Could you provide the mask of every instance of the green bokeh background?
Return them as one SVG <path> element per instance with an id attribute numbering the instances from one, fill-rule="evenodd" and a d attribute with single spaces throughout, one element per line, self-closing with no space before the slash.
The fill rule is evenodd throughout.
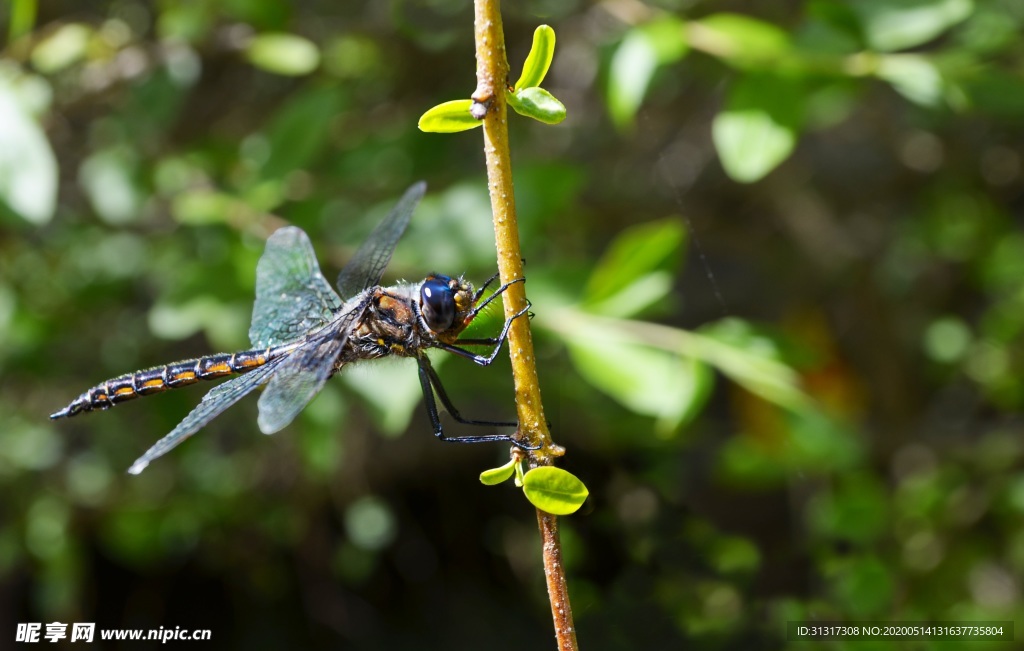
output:
<path id="1" fill-rule="evenodd" d="M 592 496 L 580 513 L 560 521 L 581 649 L 958 648 L 937 643 L 787 643 L 784 624 L 793 620 L 1021 620 L 1024 571 L 1024 140 L 1024 7 L 1016 0 L 753 1 L 505 2 L 506 39 L 515 78 L 539 23 L 551 24 L 559 40 L 545 86 L 569 109 L 566 121 L 553 127 L 510 114 L 514 172 L 543 396 L 556 440 L 569 449 L 562 465 L 587 482 Z M 101 379 L 162 362 L 245 347 L 257 261 L 268 233 L 290 222 L 309 232 L 329 279 L 409 183 L 425 178 L 431 187 L 385 277 L 417 279 L 434 270 L 482 280 L 494 272 L 494 255 L 480 133 L 423 134 L 415 126 L 424 110 L 474 90 L 472 6 L 468 0 L 370 1 L 199 0 L 182 2 L 15 0 L 0 5 L 0 582 L 0 648 L 12 642 L 17 622 L 96 622 L 99 628 L 209 628 L 212 648 L 529 649 L 553 646 L 534 512 L 511 484 L 485 488 L 476 475 L 508 458 L 502 445 L 448 446 L 431 437 L 409 360 L 367 365 L 336 377 L 292 426 L 271 438 L 257 433 L 255 399 L 248 398 L 136 478 L 123 470 L 199 402 L 202 386 L 51 424 L 46 416 Z M 507 360 L 485 369 L 439 355 L 441 376 L 465 414 L 501 419 L 515 413 Z M 496 310 L 478 328 L 489 333 L 501 322 Z"/>

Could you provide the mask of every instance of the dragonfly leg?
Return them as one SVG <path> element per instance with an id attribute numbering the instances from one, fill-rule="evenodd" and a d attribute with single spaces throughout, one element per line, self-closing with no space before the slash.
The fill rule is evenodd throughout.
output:
<path id="1" fill-rule="evenodd" d="M 482 286 L 477 291 L 474 296 L 474 304 L 478 301 L 488 286 L 495 280 L 499 278 L 500 274 L 500 270 L 486 280 Z M 508 286 L 515 282 L 521 282 L 525 280 L 525 277 L 511 282 L 499 288 L 495 293 L 495 295 L 499 294 L 509 287 Z M 526 262 L 525 258 L 521 258 L 521 261 L 525 267 Z"/>
<path id="2" fill-rule="evenodd" d="M 496 337 L 491 337 L 487 338 L 459 339 L 457 343 L 464 346 L 466 345 L 479 346 L 493 346 L 499 344 L 499 339 Z"/>
<path id="3" fill-rule="evenodd" d="M 462 346 L 496 346 L 503 342 L 499 337 L 488 337 L 486 338 L 464 338 L 458 339 L 456 343 Z M 527 312 L 528 317 L 532 320 L 535 315 L 531 310 Z M 516 315 L 512 318 L 516 318 L 520 315 Z"/>
<path id="4" fill-rule="evenodd" d="M 484 292 L 488 286 L 496 280 L 500 274 L 500 270 L 486 280 L 478 289 L 474 295 L 473 300 L 474 304 L 479 301 Z"/>
<path id="5" fill-rule="evenodd" d="M 523 449 L 537 449 L 518 440 L 513 436 L 505 434 L 451 437 L 445 435 L 443 429 L 434 396 L 435 391 L 446 409 L 455 420 L 462 424 L 478 426 L 509 427 L 516 427 L 519 423 L 474 420 L 463 418 L 459 412 L 452 403 L 428 358 L 424 355 L 418 359 L 419 377 L 424 397 L 424 403 L 436 437 L 443 441 L 467 443 L 488 442 L 509 442 Z"/>
<path id="6" fill-rule="evenodd" d="M 526 306 L 506 320 L 501 332 L 497 338 L 461 340 L 457 342 L 466 345 L 494 345 L 494 348 L 489 355 L 479 355 L 458 346 L 440 343 L 436 344 L 437 347 L 470 360 L 479 365 L 484 366 L 490 365 L 496 357 L 502 345 L 507 338 L 509 330 L 513 321 L 527 313 L 532 306 L 528 300 Z"/>
<path id="7" fill-rule="evenodd" d="M 472 311 L 468 315 L 469 319 L 475 318 L 487 305 L 498 297 L 512 285 L 521 282 L 525 282 L 525 278 L 518 278 L 502 285 L 483 301 L 476 305 Z M 495 278 L 493 277 L 474 295 L 474 301 L 478 300 L 483 290 Z"/>

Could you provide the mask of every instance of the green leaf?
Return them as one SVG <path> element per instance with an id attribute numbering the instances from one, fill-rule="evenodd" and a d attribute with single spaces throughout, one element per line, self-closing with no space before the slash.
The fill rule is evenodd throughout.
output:
<path id="1" fill-rule="evenodd" d="M 589 494 L 588 490 L 581 480 L 565 470 L 552 466 L 544 466 L 532 469 L 526 473 L 523 479 L 523 490 L 528 500 L 536 507 L 554 515 L 567 515 L 576 512 L 584 502 Z"/>
<path id="2" fill-rule="evenodd" d="M 509 479 L 515 473 L 517 460 L 512 458 L 509 462 L 500 467 L 490 469 L 483 471 L 480 475 L 480 482 L 486 485 L 497 485 Z"/>
<path id="3" fill-rule="evenodd" d="M 665 299 L 669 297 L 673 286 L 674 275 L 667 271 L 653 271 L 638 277 L 630 283 L 623 286 L 620 291 L 604 299 L 584 304 L 584 308 L 591 313 L 622 318 L 633 317 L 655 307 L 665 307 Z"/>
<path id="4" fill-rule="evenodd" d="M 658 18 L 642 25 L 638 28 L 654 52 L 657 65 L 665 65 L 677 62 L 683 58 L 688 51 L 688 44 L 685 37 L 685 23 L 678 18 L 669 14 Z"/>
<path id="5" fill-rule="evenodd" d="M 517 463 L 514 465 L 514 469 L 515 477 L 514 482 L 516 487 L 521 488 L 523 485 L 524 476 L 523 463 Z"/>
<path id="6" fill-rule="evenodd" d="M 663 299 L 671 288 L 671 276 L 664 272 L 675 267 L 686 236 L 683 226 L 678 219 L 673 218 L 629 227 L 618 235 L 598 262 L 590 276 L 582 299 L 588 310 L 611 316 L 628 317 Z"/>
<path id="7" fill-rule="evenodd" d="M 712 46 L 714 53 L 738 68 L 758 68 L 773 67 L 790 52 L 791 46 L 788 36 L 784 30 L 772 24 L 737 14 L 721 13 L 704 18 L 694 24 L 705 43 Z"/>
<path id="8" fill-rule="evenodd" d="M 123 225 L 139 218 L 141 214 L 142 197 L 133 179 L 136 163 L 127 152 L 114 149 L 109 149 L 90 155 L 79 168 L 79 182 L 85 190 L 93 209 L 106 222 L 113 225 Z"/>
<path id="9" fill-rule="evenodd" d="M 566 110 L 563 104 L 543 88 L 532 87 L 520 90 L 508 95 L 509 104 L 517 113 L 537 120 L 547 124 L 558 124 L 566 118 Z"/>
<path id="10" fill-rule="evenodd" d="M 650 81 L 657 66 L 655 53 L 645 37 L 635 30 L 631 30 L 616 50 L 613 56 L 610 69 L 607 101 L 610 114 L 614 123 L 620 127 L 631 124 L 634 117 L 646 93 Z"/>
<path id="11" fill-rule="evenodd" d="M 246 50 L 246 55 L 252 64 L 269 72 L 287 76 L 301 76 L 312 72 L 319 66 L 320 56 L 318 48 L 312 41 L 296 35 L 287 33 L 262 33 L 252 39 Z"/>
<path id="12" fill-rule="evenodd" d="M 31 60 L 34 67 L 41 72 L 47 74 L 52 74 L 73 64 L 85 56 L 92 30 L 86 25 L 75 23 L 70 23 L 62 26 L 36 45 L 31 54 Z"/>
<path id="13" fill-rule="evenodd" d="M 799 374 L 782 362 L 779 344 L 740 319 L 726 319 L 704 328 L 704 332 L 693 332 L 649 323 L 598 316 L 572 308 L 564 308 L 553 313 L 538 314 L 537 324 L 553 331 L 562 337 L 579 372 L 592 384 L 635 411 L 660 416 L 665 426 L 671 425 L 673 417 L 682 423 L 699 407 L 711 380 L 698 365 L 688 369 L 683 363 L 701 362 L 715 367 L 748 390 L 770 402 L 794 411 L 805 410 L 811 403 L 799 387 Z M 665 353 L 671 357 L 659 357 L 653 353 Z M 668 362 L 676 358 L 675 367 Z M 693 376 L 684 380 L 683 373 Z"/>
<path id="14" fill-rule="evenodd" d="M 58 178 L 56 158 L 43 130 L 39 124 L 20 102 L 12 85 L 0 75 L 0 201 L 29 222 L 40 224 L 46 223 L 52 218 L 56 205 Z"/>
<path id="15" fill-rule="evenodd" d="M 883 51 L 901 50 L 918 46 L 932 40 L 954 25 L 970 16 L 974 7 L 972 0 L 846 0 L 852 10 L 860 19 L 866 41 L 872 48 Z"/>
<path id="16" fill-rule="evenodd" d="M 797 141 L 799 127 L 803 119 L 804 97 L 800 85 L 795 81 L 770 75 L 752 74 L 740 78 L 732 88 L 725 108 L 715 117 L 712 127 L 713 140 L 725 170 L 730 177 L 738 182 L 751 183 L 765 176 L 790 155 Z"/>
<path id="17" fill-rule="evenodd" d="M 482 121 L 478 120 L 471 115 L 470 110 L 473 102 L 470 98 L 445 102 L 431 108 L 420 117 L 418 127 L 421 131 L 436 133 L 451 133 L 463 131 L 482 126 Z"/>
<path id="18" fill-rule="evenodd" d="M 935 108 L 943 101 L 944 81 L 935 65 L 927 58 L 919 55 L 904 54 L 884 56 L 879 63 L 876 74 L 879 78 L 889 82 L 895 90 L 912 102 L 930 108 Z"/>
<path id="19" fill-rule="evenodd" d="M 669 16 L 632 29 L 626 35 L 613 55 L 610 68 L 607 99 L 610 115 L 617 126 L 621 127 L 631 123 L 645 96 L 650 82 L 658 66 L 678 61 L 687 53 L 683 22 L 676 18 Z"/>
<path id="20" fill-rule="evenodd" d="M 547 73 L 553 58 L 553 54 L 555 46 L 555 31 L 547 25 L 541 25 L 535 30 L 531 50 L 525 62 L 521 76 L 514 86 L 514 91 L 539 86 L 542 82 Z"/>
<path id="21" fill-rule="evenodd" d="M 660 435 L 669 436 L 682 424 L 693 419 L 706 402 L 713 384 L 713 375 L 705 364 L 698 360 L 682 356 L 682 351 L 669 351 L 639 342 L 605 323 L 587 320 L 574 325 L 574 335 L 566 341 L 571 360 L 579 373 L 590 384 L 632 411 L 658 419 L 657 429 Z"/>
<path id="22" fill-rule="evenodd" d="M 239 211 L 239 201 L 234 196 L 204 187 L 197 187 L 180 193 L 173 198 L 171 204 L 171 212 L 175 219 L 183 224 L 196 225 L 219 223 L 227 221 Z"/>
<path id="23" fill-rule="evenodd" d="M 700 333 L 689 333 L 693 339 L 688 343 L 686 352 L 712 365 L 749 391 L 779 406 L 795 409 L 806 406 L 809 401 L 799 387 L 799 376 L 795 371 L 780 360 L 781 355 L 779 347 L 772 339 L 757 330 L 750 324 L 739 319 L 727 318 L 709 325 L 701 329 Z"/>

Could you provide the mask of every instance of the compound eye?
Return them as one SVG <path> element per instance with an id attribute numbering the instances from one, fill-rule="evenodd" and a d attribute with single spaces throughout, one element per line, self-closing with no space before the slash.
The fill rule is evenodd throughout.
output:
<path id="1" fill-rule="evenodd" d="M 446 281 L 439 278 L 429 278 L 421 285 L 421 298 L 420 305 L 422 314 L 429 328 L 435 332 L 442 332 L 450 328 L 454 322 L 456 310 L 453 292 Z"/>

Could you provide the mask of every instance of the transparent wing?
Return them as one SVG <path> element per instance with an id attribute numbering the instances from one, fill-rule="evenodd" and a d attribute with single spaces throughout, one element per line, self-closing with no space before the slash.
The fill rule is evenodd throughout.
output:
<path id="1" fill-rule="evenodd" d="M 266 348 L 297 339 L 329 322 L 343 303 L 321 273 L 309 238 L 300 228 L 289 226 L 278 230 L 268 238 L 265 251 L 257 266 L 256 296 L 249 336 L 254 348 Z"/>
<path id="2" fill-rule="evenodd" d="M 260 398 L 258 423 L 261 431 L 266 434 L 272 434 L 287 426 L 321 389 L 332 373 L 334 365 L 345 344 L 353 327 L 362 316 L 370 302 L 368 296 L 352 302 L 351 308 L 343 308 L 344 313 L 338 316 L 336 321 L 325 328 L 288 357 L 268 384 Z"/>
<path id="3" fill-rule="evenodd" d="M 132 474 L 140 474 L 150 462 L 166 453 L 188 438 L 225 410 L 265 381 L 288 357 L 283 357 L 272 361 L 248 373 L 216 386 L 206 394 L 198 406 L 170 433 L 161 439 L 135 461 L 128 471 Z"/>
<path id="4" fill-rule="evenodd" d="M 426 191 L 426 184 L 421 181 L 410 187 L 392 210 L 367 238 L 340 273 L 336 284 L 341 296 L 347 299 L 353 297 L 365 289 L 378 284 L 389 261 L 396 245 L 408 225 L 413 212 Z"/>

